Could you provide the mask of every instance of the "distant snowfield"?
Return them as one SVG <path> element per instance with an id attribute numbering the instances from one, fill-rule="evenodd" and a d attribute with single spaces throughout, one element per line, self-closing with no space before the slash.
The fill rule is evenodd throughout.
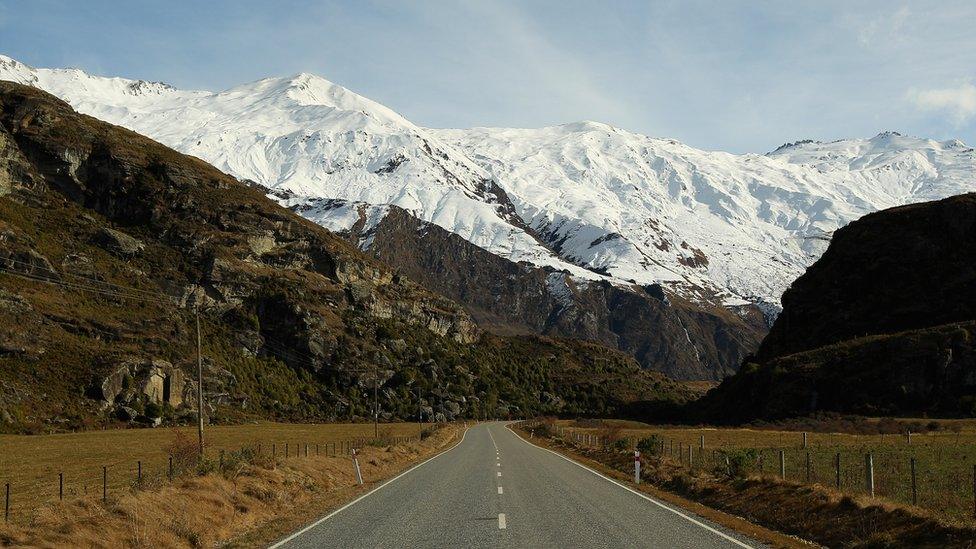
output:
<path id="1" fill-rule="evenodd" d="M 501 257 L 570 272 L 577 278 L 639 284 L 661 283 L 684 295 L 727 303 L 777 304 L 783 291 L 823 252 L 834 229 L 875 210 L 976 191 L 976 151 L 961 142 L 920 139 L 887 132 L 869 139 L 795 143 L 766 154 L 737 155 L 699 150 L 673 140 L 648 137 L 591 121 L 538 129 L 430 129 L 417 126 L 386 107 L 311 74 L 271 78 L 219 92 L 177 90 L 164 84 L 93 76 L 75 69 L 36 69 L 0 55 L 0 78 L 36 86 L 64 99 L 80 112 L 132 129 L 187 154 L 197 156 L 242 179 L 252 180 L 275 190 L 279 201 L 335 232 L 352 226 L 364 213 L 368 224 L 378 223 L 391 203 L 430 223 L 434 223 Z"/>

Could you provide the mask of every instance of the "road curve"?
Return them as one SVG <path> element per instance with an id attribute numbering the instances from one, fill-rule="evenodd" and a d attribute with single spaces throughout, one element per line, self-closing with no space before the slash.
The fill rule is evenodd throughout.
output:
<path id="1" fill-rule="evenodd" d="M 456 446 L 272 546 L 291 549 L 332 547 L 353 548 L 407 547 L 524 548 L 594 548 L 641 547 L 728 548 L 757 547 L 762 545 L 695 515 L 637 493 L 566 458 L 522 440 L 499 422 L 472 426 Z"/>

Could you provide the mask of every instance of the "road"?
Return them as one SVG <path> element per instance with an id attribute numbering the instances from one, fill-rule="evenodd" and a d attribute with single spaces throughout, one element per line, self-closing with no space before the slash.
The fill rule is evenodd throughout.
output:
<path id="1" fill-rule="evenodd" d="M 472 426 L 456 446 L 283 540 L 278 546 L 291 549 L 332 547 L 351 548 L 411 547 L 516 548 L 568 548 L 667 547 L 712 548 L 758 547 L 762 545 L 695 515 L 631 491 L 559 455 L 532 445 L 511 432 L 502 422 Z"/>

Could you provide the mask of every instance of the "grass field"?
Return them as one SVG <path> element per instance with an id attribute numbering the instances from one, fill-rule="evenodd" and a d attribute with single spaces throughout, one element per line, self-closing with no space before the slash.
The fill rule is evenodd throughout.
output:
<path id="1" fill-rule="evenodd" d="M 736 452 L 745 459 L 747 475 L 780 477 L 780 451 L 784 451 L 786 480 L 836 487 L 837 479 L 836 459 L 840 456 L 840 491 L 852 494 L 867 493 L 866 455 L 870 454 L 873 460 L 875 495 L 898 504 L 913 504 L 911 460 L 915 458 L 917 506 L 947 520 L 972 524 L 976 510 L 976 422 L 966 420 L 947 424 L 949 430 L 912 434 L 910 444 L 905 434 L 867 435 L 811 432 L 807 434 L 807 447 L 803 448 L 803 432 L 794 431 L 656 426 L 624 421 L 605 421 L 598 425 L 591 422 L 560 421 L 556 424 L 568 432 L 627 438 L 631 446 L 638 440 L 656 435 L 664 447 L 664 457 L 689 466 L 688 447 L 692 448 L 692 466 L 714 469 L 725 468 L 725 454 Z M 700 450 L 704 436 L 704 451 Z"/>
<path id="2" fill-rule="evenodd" d="M 0 489 L 10 484 L 10 513 L 12 519 L 29 513 L 40 504 L 59 499 L 59 474 L 64 474 L 64 499 L 81 496 L 102 497 L 103 467 L 106 467 L 108 493 L 137 483 L 138 465 L 141 460 L 144 482 L 158 482 L 168 475 L 169 449 L 180 431 L 184 439 L 196 443 L 196 427 L 171 428 L 110 430 L 48 435 L 0 435 Z M 306 443 L 312 455 L 318 443 L 320 452 L 331 452 L 333 443 L 339 444 L 357 439 L 373 439 L 374 427 L 370 423 L 347 424 L 287 424 L 262 422 L 252 424 L 228 426 L 208 426 L 205 431 L 207 455 L 215 460 L 221 450 L 232 451 L 244 447 L 261 445 L 262 453 L 270 454 L 274 445 L 277 455 L 283 458 L 286 452 L 293 458 L 304 456 Z M 415 423 L 393 423 L 379 425 L 380 438 L 418 436 L 420 427 Z"/>

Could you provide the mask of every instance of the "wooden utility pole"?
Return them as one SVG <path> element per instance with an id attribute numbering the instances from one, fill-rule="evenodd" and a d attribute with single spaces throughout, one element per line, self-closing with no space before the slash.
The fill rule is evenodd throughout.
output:
<path id="1" fill-rule="evenodd" d="M 203 397 L 202 351 L 201 348 L 201 334 L 199 314 L 197 311 L 195 317 L 196 322 L 197 342 L 197 355 L 198 361 L 197 376 L 198 392 L 197 390 L 198 404 L 198 433 L 199 453 L 202 459 L 204 453 L 204 439 L 203 430 L 204 426 L 203 413 L 203 408 L 204 404 Z"/>
<path id="2" fill-rule="evenodd" d="M 375 361 L 374 364 L 374 430 L 374 439 L 378 439 L 378 371 L 378 367 Z"/>

